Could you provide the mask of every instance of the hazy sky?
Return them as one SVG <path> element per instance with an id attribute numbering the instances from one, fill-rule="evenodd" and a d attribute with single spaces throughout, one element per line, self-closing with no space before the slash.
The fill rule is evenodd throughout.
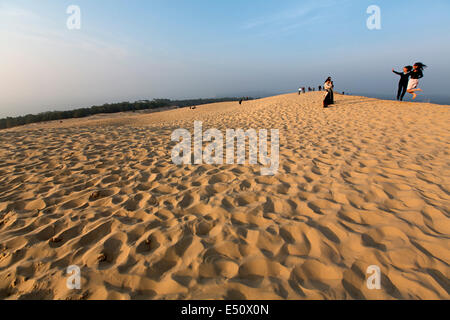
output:
<path id="1" fill-rule="evenodd" d="M 429 65 L 421 85 L 427 97 L 438 95 L 450 95 L 447 76 L 450 72 L 450 1 L 446 0 L 382 0 L 263 1 L 257 0 L 147 0 L 70 0 L 0 0 L 0 117 L 52 110 L 62 110 L 112 102 L 159 98 L 193 98 L 237 95 L 247 93 L 295 91 L 300 85 L 320 85 L 327 76 L 333 76 L 338 91 L 389 94 L 394 92 L 399 78 L 391 73 L 391 69 L 421 61 Z M 367 30 L 366 21 L 369 16 L 366 11 L 369 5 L 378 5 L 381 9 L 381 30 Z M 69 5 L 78 5 L 81 10 L 81 30 L 69 30 L 65 24 L 69 16 L 66 11 Z"/>

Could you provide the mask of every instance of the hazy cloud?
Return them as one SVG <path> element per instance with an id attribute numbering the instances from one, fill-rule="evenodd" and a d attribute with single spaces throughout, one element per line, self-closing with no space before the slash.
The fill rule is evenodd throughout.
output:
<path id="1" fill-rule="evenodd" d="M 8 5 L 10 4 L 1 3 L 0 6 L 0 17 L 5 18 L 5 17 L 18 18 L 22 17 L 23 18 L 35 18 L 38 16 L 33 12 L 19 7 Z"/>
<path id="2" fill-rule="evenodd" d="M 303 5 L 300 7 L 293 8 L 272 14 L 272 15 L 261 17 L 247 21 L 242 27 L 243 29 L 248 30 L 264 28 L 271 29 L 274 31 L 288 31 L 317 21 L 326 16 L 326 9 L 336 4 L 336 1 L 328 1 L 320 2 L 314 1 Z"/>

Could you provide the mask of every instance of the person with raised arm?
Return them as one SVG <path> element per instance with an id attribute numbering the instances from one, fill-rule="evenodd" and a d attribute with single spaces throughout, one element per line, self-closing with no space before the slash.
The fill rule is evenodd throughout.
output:
<path id="1" fill-rule="evenodd" d="M 410 75 L 411 72 L 413 68 L 412 66 L 406 66 L 403 68 L 403 72 L 398 72 L 393 69 L 392 68 L 393 73 L 394 73 L 400 76 L 400 78 L 398 87 L 397 100 L 399 101 L 403 101 L 403 99 L 407 91 Z"/>

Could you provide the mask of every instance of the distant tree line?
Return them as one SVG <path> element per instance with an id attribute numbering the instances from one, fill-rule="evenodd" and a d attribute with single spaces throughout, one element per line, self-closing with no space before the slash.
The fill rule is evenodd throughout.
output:
<path id="1" fill-rule="evenodd" d="M 97 114 L 108 113 L 114 113 L 153 109 L 178 106 L 179 107 L 186 107 L 212 103 L 232 101 L 239 101 L 241 98 L 223 98 L 213 99 L 201 99 L 179 100 L 162 99 L 146 100 L 142 100 L 134 102 L 126 102 L 107 104 L 100 106 L 94 106 L 86 108 L 82 108 L 66 111 L 53 111 L 36 114 L 29 114 L 24 116 L 14 117 L 9 117 L 0 119 L 0 129 L 10 128 L 27 124 L 58 120 L 62 120 L 76 118 L 81 118 Z"/>

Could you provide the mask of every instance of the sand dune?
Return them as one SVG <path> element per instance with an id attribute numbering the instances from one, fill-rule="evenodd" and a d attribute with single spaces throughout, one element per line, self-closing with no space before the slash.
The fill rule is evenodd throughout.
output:
<path id="1" fill-rule="evenodd" d="M 32 125 L 0 131 L 0 299 L 450 299 L 450 253 L 450 108 L 446 106 L 406 103 L 337 95 L 335 108 L 321 109 L 322 92 L 300 95 L 292 94 L 245 102 L 241 107 L 236 102 L 215 104 L 148 114 L 125 114 Z M 170 135 L 177 127 L 192 129 L 194 120 L 201 120 L 205 128 L 280 129 L 280 168 L 276 176 L 261 176 L 258 165 L 203 165 L 177 166 L 172 164 Z M 81 268 L 82 290 L 68 290 L 66 268 L 75 264 Z M 368 290 L 366 270 L 372 264 L 381 268 L 381 290 Z"/>

